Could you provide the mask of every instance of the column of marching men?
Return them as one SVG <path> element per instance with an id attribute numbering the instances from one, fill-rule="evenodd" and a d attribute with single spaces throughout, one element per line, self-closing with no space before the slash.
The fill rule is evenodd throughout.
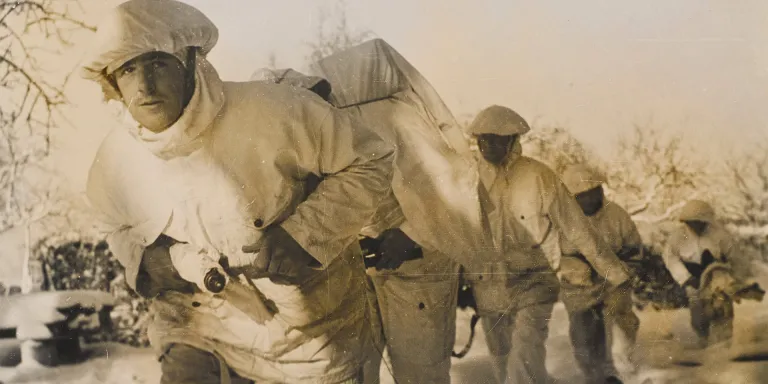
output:
<path id="1" fill-rule="evenodd" d="M 127 123 L 107 135 L 90 170 L 86 192 L 107 230 L 109 245 L 125 270 L 128 284 L 139 294 L 152 300 L 152 316 L 148 332 L 162 369 L 161 383 L 377 383 L 383 361 L 398 383 L 450 383 L 451 354 L 456 336 L 456 302 L 461 280 L 470 287 L 488 346 L 495 377 L 499 383 L 549 383 L 545 344 L 554 303 L 563 300 L 570 320 L 569 333 L 578 365 L 589 383 L 619 383 L 637 367 L 631 353 L 640 323 L 632 307 L 633 274 L 624 262 L 643 253 L 641 238 L 627 211 L 605 198 L 603 175 L 579 163 L 559 175 L 545 165 L 522 154 L 521 137 L 531 129 L 526 120 L 510 108 L 495 105 L 482 110 L 463 132 L 433 88 L 400 54 L 378 38 L 315 62 L 309 76 L 293 70 L 259 70 L 249 82 L 224 82 L 206 57 L 218 42 L 218 28 L 193 6 L 171 0 L 130 0 L 114 8 L 98 29 L 83 76 L 101 85 L 105 98 L 124 103 Z M 731 243 L 706 202 L 691 201 L 680 212 L 681 225 L 664 256 L 670 271 L 690 297 L 693 327 L 703 340 L 730 338 L 733 314 L 716 317 L 707 283 L 714 280 L 712 271 L 727 271 Z"/>

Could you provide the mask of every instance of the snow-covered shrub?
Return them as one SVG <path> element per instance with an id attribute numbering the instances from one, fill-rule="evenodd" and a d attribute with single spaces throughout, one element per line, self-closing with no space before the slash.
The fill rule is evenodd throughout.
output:
<path id="1" fill-rule="evenodd" d="M 138 296 L 125 284 L 123 268 L 114 257 L 105 241 L 74 234 L 54 236 L 41 241 L 35 249 L 34 256 L 43 262 L 47 290 L 66 290 L 83 289 L 110 292 L 116 300 L 116 304 L 111 314 L 113 328 L 90 337 L 85 341 L 114 341 L 137 346 L 147 346 L 146 323 L 148 301 Z"/>

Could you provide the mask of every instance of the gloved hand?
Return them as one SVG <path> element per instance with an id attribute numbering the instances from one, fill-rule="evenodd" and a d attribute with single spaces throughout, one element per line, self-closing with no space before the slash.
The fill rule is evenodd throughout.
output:
<path id="1" fill-rule="evenodd" d="M 627 267 L 624 264 L 621 269 L 615 268 L 610 270 L 605 277 L 608 282 L 615 286 L 622 286 L 633 281 L 634 275 L 632 271 Z"/>
<path id="2" fill-rule="evenodd" d="M 697 289 L 694 287 L 688 285 L 684 287 L 684 288 L 686 295 L 689 298 L 694 298 L 698 296 L 698 289 Z"/>
<path id="3" fill-rule="evenodd" d="M 625 262 L 636 256 L 641 255 L 642 249 L 639 247 L 624 246 L 616 254 L 619 258 L 621 260 Z"/>
<path id="4" fill-rule="evenodd" d="M 139 294 L 146 297 L 153 298 L 166 291 L 176 291 L 184 293 L 193 293 L 196 288 L 195 284 L 182 278 L 174 266 L 171 257 L 169 249 L 176 241 L 166 236 L 162 235 L 157 241 L 145 249 L 140 266 L 136 287 Z"/>
<path id="5" fill-rule="evenodd" d="M 297 285 L 318 271 L 322 265 L 296 242 L 289 233 L 279 226 L 273 226 L 265 230 L 259 243 L 243 246 L 242 251 L 248 253 L 258 253 L 257 257 L 245 273 L 247 277 L 252 278 L 269 277 L 274 283 L 288 285 Z"/>
<path id="6" fill-rule="evenodd" d="M 688 298 L 697 297 L 699 289 L 697 287 L 699 284 L 699 279 L 692 276 L 686 280 L 682 285 Z"/>
<path id="7" fill-rule="evenodd" d="M 588 263 L 584 257 L 579 254 L 575 254 L 573 255 L 563 255 L 560 260 L 559 268 L 557 272 L 557 276 L 561 282 L 569 286 L 578 287 L 591 287 L 595 282 L 593 279 L 594 270 Z"/>
<path id="8" fill-rule="evenodd" d="M 423 255 L 420 246 L 407 236 L 403 231 L 398 228 L 392 228 L 384 231 L 377 239 L 381 241 L 379 247 L 379 253 L 381 257 L 379 261 L 375 266 L 376 270 L 389 269 L 393 270 L 399 268 L 404 262 L 422 257 Z"/>
<path id="9" fill-rule="evenodd" d="M 638 276 L 632 274 L 631 277 L 615 288 L 619 291 L 625 293 L 630 294 L 635 293 L 635 288 L 640 285 L 640 280 Z"/>
<path id="10" fill-rule="evenodd" d="M 211 288 L 207 287 L 206 281 L 206 277 L 209 271 L 213 270 L 217 270 L 220 276 L 224 278 L 223 284 L 226 284 L 226 273 L 223 268 L 219 263 L 220 258 L 220 254 L 213 250 L 205 249 L 189 243 L 176 243 L 170 247 L 169 251 L 174 267 L 182 278 L 187 281 L 195 283 L 201 291 L 208 292 Z"/>

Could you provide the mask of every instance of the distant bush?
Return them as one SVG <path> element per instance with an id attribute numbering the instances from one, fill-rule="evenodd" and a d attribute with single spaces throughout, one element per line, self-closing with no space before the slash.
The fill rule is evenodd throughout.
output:
<path id="1" fill-rule="evenodd" d="M 684 289 L 676 282 L 665 265 L 661 254 L 654 252 L 653 248 L 645 246 L 643 250 L 644 255 L 643 259 L 633 260 L 627 263 L 639 278 L 639 283 L 634 290 L 634 300 L 637 307 L 644 308 L 649 306 L 655 309 L 673 309 L 687 306 L 687 300 Z"/>
<path id="2" fill-rule="evenodd" d="M 103 332 L 87 339 L 86 342 L 113 341 L 136 346 L 149 346 L 146 334 L 146 318 L 148 314 L 148 301 L 138 296 L 125 284 L 124 271 L 109 249 L 105 240 L 91 239 L 74 235 L 48 238 L 39 243 L 33 255 L 43 264 L 44 283 L 42 289 L 51 290 L 70 290 L 83 289 L 110 292 L 116 300 L 116 305 L 111 314 L 113 325 L 112 330 Z"/>

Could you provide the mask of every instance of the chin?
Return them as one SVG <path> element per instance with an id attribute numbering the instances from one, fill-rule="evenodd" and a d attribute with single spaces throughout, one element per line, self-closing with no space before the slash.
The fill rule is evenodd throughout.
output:
<path id="1" fill-rule="evenodd" d="M 154 133 L 160 133 L 166 130 L 170 127 L 170 125 L 166 125 L 148 124 L 142 124 L 142 128 L 143 127 L 150 131 Z M 159 128 L 159 127 L 163 127 L 164 128 Z"/>
<path id="2" fill-rule="evenodd" d="M 141 120 L 136 119 L 143 127 L 155 133 L 159 133 L 164 131 L 168 129 L 169 127 L 173 125 L 173 121 L 170 120 L 163 117 L 157 118 L 148 118 Z"/>

